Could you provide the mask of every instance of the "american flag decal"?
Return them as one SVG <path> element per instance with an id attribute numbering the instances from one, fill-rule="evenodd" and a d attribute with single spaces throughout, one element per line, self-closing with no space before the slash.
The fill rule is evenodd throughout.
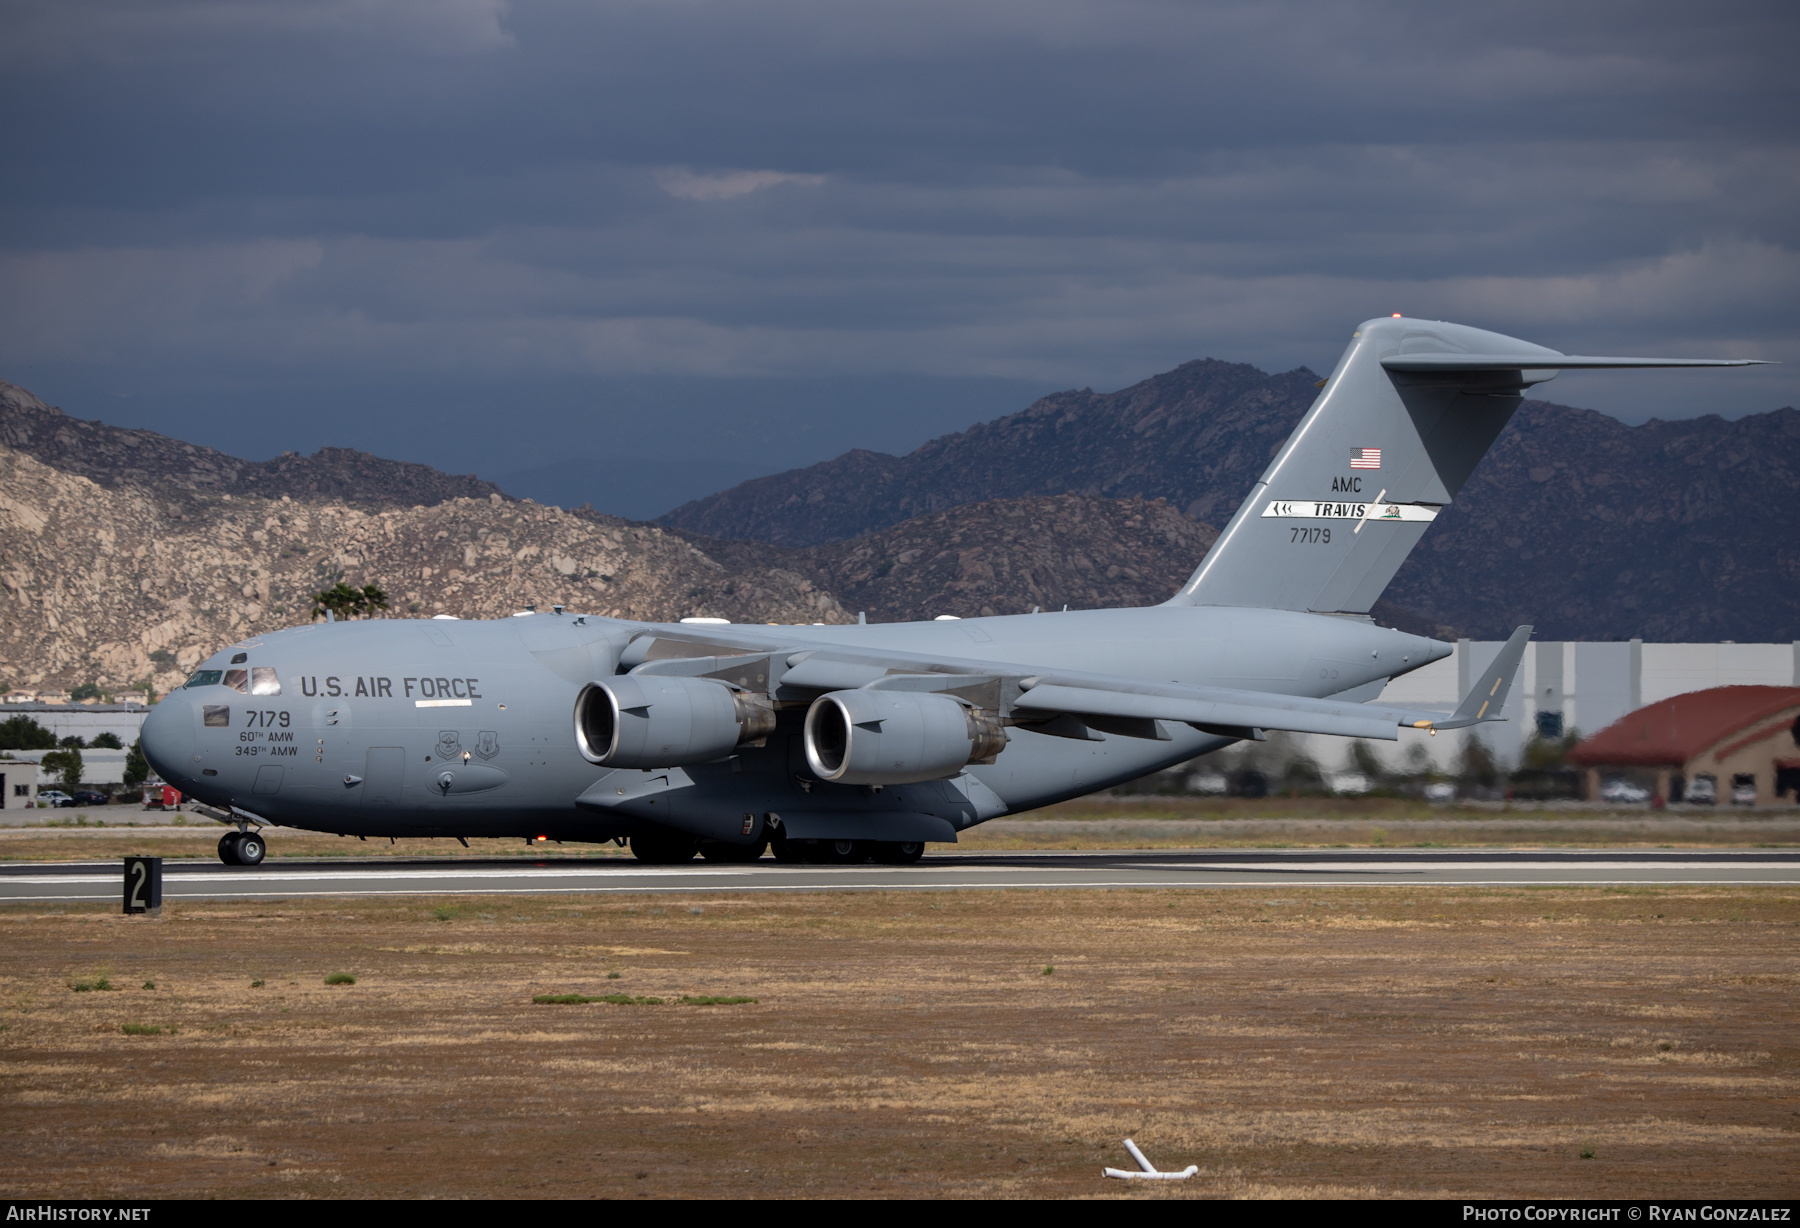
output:
<path id="1" fill-rule="evenodd" d="M 1366 447 L 1353 451 L 1350 461 L 1350 467 L 1354 469 L 1381 469 L 1381 449 Z"/>

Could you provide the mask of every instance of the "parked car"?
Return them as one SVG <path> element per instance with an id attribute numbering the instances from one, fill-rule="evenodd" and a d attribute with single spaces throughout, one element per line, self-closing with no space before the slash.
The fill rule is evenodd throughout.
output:
<path id="1" fill-rule="evenodd" d="M 1642 803 L 1651 797 L 1650 791 L 1623 779 L 1616 778 L 1606 782 L 1602 788 L 1601 799 L 1608 802 L 1629 804 Z"/>
<path id="2" fill-rule="evenodd" d="M 67 808 L 76 806 L 75 799 L 67 794 L 55 789 L 45 790 L 40 789 L 37 793 L 37 799 L 40 806 L 48 805 L 53 808 Z"/>
<path id="3" fill-rule="evenodd" d="M 1733 781 L 1731 796 L 1732 805 L 1741 805 L 1752 806 L 1756 804 L 1757 790 L 1754 776 L 1736 776 Z"/>
<path id="4" fill-rule="evenodd" d="M 74 794 L 73 799 L 74 804 L 82 806 L 99 806 L 108 804 L 110 799 L 108 795 L 90 790 L 79 790 Z"/>
<path id="5" fill-rule="evenodd" d="M 1685 801 L 1690 804 L 1707 805 L 1716 805 L 1717 799 L 1716 777 L 1708 775 L 1699 775 L 1688 782 L 1685 793 Z"/>
<path id="6" fill-rule="evenodd" d="M 1449 802 L 1455 800 L 1456 794 L 1456 786 L 1449 782 L 1434 782 L 1426 785 L 1424 789 L 1424 798 L 1429 802 Z"/>

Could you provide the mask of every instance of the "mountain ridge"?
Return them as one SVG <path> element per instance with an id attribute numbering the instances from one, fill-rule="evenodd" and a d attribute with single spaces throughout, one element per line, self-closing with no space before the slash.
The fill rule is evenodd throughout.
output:
<path id="1" fill-rule="evenodd" d="M 1020 412 L 933 439 L 902 458 L 858 449 L 817 465 L 749 481 L 670 511 L 656 522 L 716 537 L 750 537 L 780 545 L 807 546 L 852 537 L 925 514 L 988 499 L 1072 493 L 1104 498 L 1164 498 L 1195 520 L 1223 524 L 1294 427 L 1312 399 L 1317 376 L 1305 367 L 1271 376 L 1252 366 L 1209 358 L 1193 361 L 1109 395 L 1085 389 L 1050 394 Z M 1188 466 L 1171 476 L 1169 456 L 1186 457 Z"/>
<path id="2" fill-rule="evenodd" d="M 102 487 L 142 486 L 170 490 L 276 497 L 321 497 L 378 507 L 428 506 L 454 498 L 484 498 L 494 494 L 513 502 L 497 485 L 472 475 L 450 475 L 419 463 L 389 460 L 350 448 L 324 447 L 308 457 L 291 451 L 263 462 L 245 460 L 217 450 L 142 429 L 119 427 L 70 415 L 14 384 L 0 380 L 0 444 L 62 471 L 86 477 Z"/>

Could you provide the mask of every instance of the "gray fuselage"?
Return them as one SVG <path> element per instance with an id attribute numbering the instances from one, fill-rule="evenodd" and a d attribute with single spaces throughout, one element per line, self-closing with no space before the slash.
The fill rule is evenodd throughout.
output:
<path id="1" fill-rule="evenodd" d="M 766 740 L 715 762 L 657 771 L 607 769 L 587 761 L 577 747 L 573 709 L 585 684 L 617 673 L 621 651 L 634 637 L 704 637 L 706 626 L 628 622 L 564 613 L 486 621 L 392 620 L 314 624 L 265 635 L 213 654 L 189 684 L 163 699 L 145 723 L 142 749 L 162 778 L 202 803 L 269 822 L 335 833 L 394 836 L 536 836 L 591 842 L 667 828 L 726 841 L 748 836 L 768 814 L 783 815 L 789 831 L 826 837 L 939 838 L 983 820 L 1086 794 L 1229 744 L 1229 739 L 1167 722 L 1157 738 L 1093 734 L 1085 741 L 1012 727 L 995 763 L 970 766 L 953 779 L 881 788 L 827 784 L 812 777 L 798 743 L 809 695 L 779 695 L 779 724 Z M 1146 681 L 1218 685 L 1295 696 L 1371 699 L 1387 679 L 1449 654 L 1444 644 L 1354 619 L 1285 611 L 1166 605 L 1146 608 L 854 626 L 733 626 L 717 630 L 765 640 L 779 654 L 835 648 L 914 654 L 979 667 L 1093 672 Z"/>

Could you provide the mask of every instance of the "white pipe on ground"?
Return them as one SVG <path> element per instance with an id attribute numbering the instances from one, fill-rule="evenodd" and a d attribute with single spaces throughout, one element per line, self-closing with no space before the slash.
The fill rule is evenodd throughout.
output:
<path id="1" fill-rule="evenodd" d="M 1195 1165 L 1190 1165 L 1186 1169 L 1176 1172 L 1158 1171 L 1130 1138 L 1124 1140 L 1124 1146 L 1138 1164 L 1141 1171 L 1122 1170 L 1109 1167 L 1103 1169 L 1103 1176 L 1109 1178 L 1134 1179 L 1186 1180 L 1197 1174 L 1199 1168 Z"/>

